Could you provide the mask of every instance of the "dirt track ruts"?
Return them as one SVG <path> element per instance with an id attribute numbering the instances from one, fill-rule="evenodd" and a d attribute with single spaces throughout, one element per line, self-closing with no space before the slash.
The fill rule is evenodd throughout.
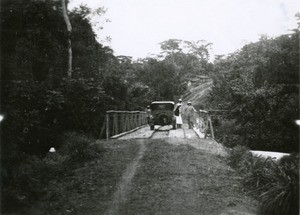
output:
<path id="1" fill-rule="evenodd" d="M 137 157 L 130 163 L 129 164 L 123 174 L 121 180 L 117 186 L 117 190 L 115 191 L 113 200 L 109 208 L 106 210 L 105 215 L 110 215 L 119 214 L 119 211 L 120 205 L 124 204 L 124 202 L 126 202 L 128 194 L 131 188 L 131 181 L 139 165 L 139 163 L 143 156 L 145 151 L 146 151 L 146 146 L 142 140 L 143 139 L 139 140 L 138 141 L 140 145 L 139 151 Z"/>

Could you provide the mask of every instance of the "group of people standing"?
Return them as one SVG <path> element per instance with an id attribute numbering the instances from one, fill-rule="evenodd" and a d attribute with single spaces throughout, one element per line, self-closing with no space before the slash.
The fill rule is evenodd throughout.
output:
<path id="1" fill-rule="evenodd" d="M 177 104 L 175 106 L 173 111 L 175 116 L 176 116 L 176 120 L 177 128 L 181 128 L 183 123 L 182 120 L 182 99 L 179 99 Z M 187 106 L 185 110 L 185 113 L 186 115 L 189 128 L 190 129 L 192 129 L 193 123 L 193 117 L 194 113 L 197 113 L 196 109 L 193 107 L 191 101 L 187 102 Z"/>

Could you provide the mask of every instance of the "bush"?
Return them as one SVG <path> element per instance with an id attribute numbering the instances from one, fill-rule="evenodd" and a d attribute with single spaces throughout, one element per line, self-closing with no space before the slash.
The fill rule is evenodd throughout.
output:
<path id="1" fill-rule="evenodd" d="M 280 161 L 276 162 L 270 158 L 255 157 L 248 151 L 246 147 L 238 146 L 229 150 L 229 155 L 227 159 L 229 165 L 236 169 L 240 173 L 242 174 L 243 180 L 243 184 L 249 191 L 252 194 L 260 201 L 260 210 L 262 214 L 282 215 L 289 214 L 298 214 L 299 210 L 299 159 L 299 155 L 295 154 L 283 157 Z"/>
<path id="2" fill-rule="evenodd" d="M 34 156 L 27 157 L 15 172 L 14 176 L 10 179 L 14 181 L 3 190 L 2 203 L 4 212 L 19 210 L 25 207 L 30 207 L 32 202 L 34 202 L 42 197 L 47 192 L 45 188 L 51 180 L 58 180 L 63 177 L 67 174 L 69 174 L 68 168 L 65 164 L 66 158 L 58 154 L 48 154 L 45 158 L 41 158 Z"/>
<path id="3" fill-rule="evenodd" d="M 273 162 L 272 176 L 272 182 L 271 180 L 267 183 L 270 188 L 262 193 L 259 197 L 261 204 L 261 213 L 265 214 L 284 215 L 295 214 L 295 215 L 299 213 L 299 159 L 299 155 L 293 154 L 292 155 L 283 157 L 279 162 Z"/>
<path id="4" fill-rule="evenodd" d="M 282 157 L 279 161 L 279 165 L 289 174 L 287 175 L 295 176 L 299 176 L 299 154 L 295 153 L 292 154 L 287 156 Z"/>
<path id="5" fill-rule="evenodd" d="M 75 133 L 76 132 L 69 132 L 64 135 L 64 140 L 60 150 L 59 149 L 59 153 L 68 157 L 68 159 L 71 163 L 75 163 L 79 162 L 86 161 L 93 159 L 99 156 L 103 149 L 100 145 L 95 143 L 95 139 L 91 138 L 93 137 L 88 137 L 84 135 Z"/>
<path id="6" fill-rule="evenodd" d="M 10 178 L 10 183 L 3 189 L 2 198 L 3 211 L 6 212 L 20 210 L 25 207 L 29 207 L 34 202 L 44 196 L 49 192 L 46 188 L 49 183 L 56 183 L 63 179 L 72 173 L 72 169 L 82 165 L 84 162 L 98 157 L 103 150 L 102 145 L 97 144 L 93 138 L 72 132 L 73 133 L 66 133 L 61 147 L 54 153 L 48 152 L 44 158 L 33 156 L 26 156 L 23 161 L 14 171 Z"/>
<path id="7" fill-rule="evenodd" d="M 260 195 L 263 192 L 269 190 L 272 186 L 272 184 L 279 180 L 280 175 L 279 175 L 277 171 L 278 166 L 271 158 L 253 157 L 253 159 L 249 162 L 250 164 L 247 173 L 245 174 L 245 178 L 243 182 L 246 187 L 254 194 Z"/>
<path id="8" fill-rule="evenodd" d="M 61 91 L 65 102 L 63 106 L 63 110 L 64 116 L 59 121 L 65 125 L 62 132 L 73 131 L 85 133 L 93 135 L 95 137 L 99 135 L 99 131 L 103 122 L 104 117 L 107 110 L 112 109 L 112 105 L 114 104 L 113 98 L 106 94 L 101 86 L 101 83 L 92 79 L 88 79 L 80 78 L 79 80 L 75 79 L 65 80 L 61 85 Z"/>
<path id="9" fill-rule="evenodd" d="M 299 196 L 297 187 L 295 187 L 295 184 L 289 183 L 285 184 L 275 183 L 269 190 L 260 195 L 259 199 L 260 201 L 260 210 L 262 214 L 283 215 L 298 215 L 299 213 Z"/>
<path id="10" fill-rule="evenodd" d="M 239 145 L 239 143 L 243 142 L 243 137 L 242 137 L 239 135 L 235 134 L 236 127 L 235 120 L 231 120 L 223 118 L 220 119 L 222 122 L 220 126 L 215 126 L 213 123 L 214 129 L 214 131 L 217 141 L 221 143 L 226 147 L 232 148 L 238 145 Z"/>
<path id="11" fill-rule="evenodd" d="M 236 169 L 240 172 L 247 172 L 249 168 L 249 163 L 253 158 L 252 154 L 251 153 L 247 147 L 238 145 L 238 146 L 228 150 L 228 152 L 227 163 L 232 167 Z"/>
<path id="12" fill-rule="evenodd" d="M 14 144 L 22 153 L 38 155 L 45 154 L 51 145 L 56 144 L 61 131 L 64 126 L 60 120 L 63 115 L 62 108 L 64 101 L 62 94 L 58 91 L 50 90 L 46 83 L 41 83 L 29 81 L 23 81 L 19 82 L 9 82 L 4 84 L 1 100 L 3 104 L 1 107 L 1 111 L 5 116 L 5 118 L 1 124 L 2 133 L 6 134 L 1 137 L 3 150 L 8 149 L 9 145 Z M 5 156 L 11 152 L 9 151 L 4 153 Z"/>

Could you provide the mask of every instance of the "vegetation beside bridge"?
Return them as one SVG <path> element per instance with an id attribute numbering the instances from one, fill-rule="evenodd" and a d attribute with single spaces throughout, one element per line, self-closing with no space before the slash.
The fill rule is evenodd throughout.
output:
<path id="1" fill-rule="evenodd" d="M 109 110 L 144 111 L 146 106 L 153 100 L 172 100 L 179 95 L 190 95 L 188 84 L 193 77 L 204 75 L 212 79 L 213 83 L 210 93 L 204 100 L 199 100 L 196 108 L 205 109 L 230 110 L 223 118 L 223 125 L 214 128 L 218 141 L 228 147 L 242 145 L 253 149 L 289 152 L 299 152 L 299 128 L 294 121 L 299 118 L 299 29 L 293 29 L 290 34 L 274 38 L 262 37 L 259 42 L 247 44 L 241 49 L 227 56 L 216 56 L 213 63 L 209 62 L 212 44 L 203 40 L 195 41 L 184 41 L 176 39 L 170 39 L 161 43 L 162 54 L 149 58 L 134 60 L 129 56 L 116 56 L 111 48 L 104 46 L 98 42 L 89 17 L 95 15 L 103 17 L 106 11 L 100 8 L 96 12 L 85 6 L 67 12 L 73 29 L 66 29 L 60 1 L 45 1 L 25 0 L 15 1 L 3 0 L 1 4 L 1 113 L 5 118 L 1 121 L 1 186 L 10 191 L 10 196 L 3 196 L 4 200 L 12 201 L 21 207 L 24 195 L 19 194 L 30 192 L 36 182 L 29 180 L 24 184 L 20 177 L 28 177 L 29 171 L 23 175 L 22 166 L 31 164 L 32 159 L 42 165 L 50 147 L 63 148 L 65 133 L 70 131 L 98 138 L 105 118 L 105 112 Z M 72 53 L 72 68 L 70 68 L 70 53 Z M 45 170 L 39 166 L 34 171 Z"/>

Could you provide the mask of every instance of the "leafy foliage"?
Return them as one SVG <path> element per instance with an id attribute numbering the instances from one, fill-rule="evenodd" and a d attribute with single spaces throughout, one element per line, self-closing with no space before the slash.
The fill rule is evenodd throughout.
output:
<path id="1" fill-rule="evenodd" d="M 54 1 L 33 1 L 29 0 L 19 1 L 12 1 L 6 0 L 1 2 L 2 4 L 1 11 L 2 23 L 1 46 L 2 80 L 34 80 L 41 81 L 45 80 L 50 73 L 54 73 L 53 75 L 58 78 L 62 76 L 62 71 L 66 70 L 66 60 L 65 55 L 67 46 L 66 39 L 67 34 L 66 33 L 63 19 L 58 8 L 60 2 Z"/>
<path id="2" fill-rule="evenodd" d="M 1 125 L 2 132 L 6 134 L 2 139 L 2 149 L 5 153 L 4 160 L 9 159 L 5 164 L 18 163 L 21 159 L 19 155 L 23 153 L 42 155 L 52 146 L 56 147 L 61 144 L 60 138 L 62 133 L 69 130 L 87 132 L 95 136 L 99 136 L 99 128 L 102 124 L 105 111 L 116 106 L 121 106 L 125 98 L 128 86 L 122 83 L 121 77 L 117 75 L 119 67 L 114 70 L 114 75 L 110 75 L 112 69 L 108 68 L 115 63 L 119 65 L 111 49 L 104 47 L 98 43 L 90 22 L 86 17 L 91 11 L 84 7 L 74 10 L 70 16 L 73 27 L 73 33 L 72 37 L 75 69 L 73 73 L 73 79 L 66 79 L 67 59 L 67 38 L 59 1 L 38 1 L 26 0 L 24 1 L 3 1 L 1 9 L 2 21 L 2 36 L 1 57 L 1 88 L 1 113 L 5 115 L 5 119 Z"/>
<path id="3" fill-rule="evenodd" d="M 299 154 L 293 154 L 282 158 L 277 162 L 269 158 L 255 157 L 244 147 L 238 146 L 233 148 L 229 151 L 228 164 L 235 168 L 243 176 L 243 184 L 249 191 L 251 193 L 259 199 L 260 203 L 260 212 L 263 214 L 298 214 L 299 210 Z"/>
<path id="4" fill-rule="evenodd" d="M 299 31 L 289 35 L 284 35 L 274 39 L 263 38 L 257 43 L 246 45 L 239 51 L 225 58 L 216 58 L 215 67 L 214 84 L 208 106 L 220 109 L 231 110 L 227 117 L 234 121 L 234 129 L 229 135 L 234 136 L 238 135 L 240 138 L 227 138 L 236 142 L 230 145 L 240 144 L 245 145 L 253 149 L 292 152 L 298 151 L 299 132 L 295 121 L 298 117 L 299 109 L 299 66 L 298 62 L 299 50 Z"/>
<path id="5" fill-rule="evenodd" d="M 60 1 L 49 1 L 21 0 L 14 1 L 4 0 L 1 4 L 1 112 L 5 117 L 1 124 L 1 169 L 2 185 L 8 187 L 9 194 L 15 183 L 22 185 L 35 192 L 34 181 L 37 180 L 36 199 L 40 195 L 37 190 L 50 180 L 48 177 L 62 173 L 65 162 L 74 162 L 88 159 L 97 156 L 97 147 L 90 145 L 91 140 L 75 133 L 68 133 L 66 141 L 63 133 L 75 131 L 98 137 L 100 128 L 103 123 L 105 111 L 110 109 L 123 110 L 142 110 L 153 100 L 173 100 L 174 96 L 182 94 L 186 88 L 186 82 L 195 75 L 211 74 L 213 64 L 209 63 L 210 43 L 203 41 L 184 41 L 173 39 L 161 43 L 162 55 L 133 62 L 129 56 L 115 56 L 111 49 L 102 45 L 98 42 L 89 17 L 94 12 L 86 6 L 79 7 L 69 13 L 73 29 L 71 37 L 72 42 L 74 71 L 71 78 L 66 79 L 67 61 L 68 35 L 62 15 Z M 233 111 L 229 116 L 233 134 L 227 138 L 231 146 L 241 143 L 252 148 L 288 151 L 298 150 L 298 129 L 293 122 L 298 116 L 299 93 L 297 86 L 298 82 L 299 31 L 279 37 L 275 39 L 262 38 L 260 42 L 249 45 L 225 59 L 216 59 L 214 73 L 214 84 L 210 105 Z M 54 158 L 47 158 L 47 153 L 50 147 L 61 148 L 64 153 Z M 19 192 L 11 197 L 18 202 Z M 105 11 L 101 8 L 94 13 L 101 14 Z M 4 199 L 9 201 L 10 197 L 4 194 Z M 27 170 L 21 174 L 20 169 Z M 38 157 L 27 158 L 33 155 Z"/>
<path id="6" fill-rule="evenodd" d="M 73 174 L 72 170 L 83 165 L 84 162 L 100 157 L 104 151 L 102 145 L 98 143 L 92 138 L 74 133 L 67 133 L 63 135 L 62 146 L 57 152 L 53 153 L 48 152 L 46 156 L 42 158 L 35 156 L 26 156 L 18 167 L 14 169 L 14 176 L 10 178 L 14 186 L 5 186 L 2 193 L 2 211 L 5 212 L 20 210 L 31 207 L 34 202 L 50 194 L 55 195 L 49 190 L 45 189 L 49 184 L 54 183 L 54 184 L 64 180 L 68 176 Z M 57 199 L 57 196 L 53 197 Z"/>
<path id="7" fill-rule="evenodd" d="M 112 109 L 121 110 L 143 110 L 155 96 L 152 86 L 148 86 L 145 82 L 137 80 L 137 75 L 142 66 L 133 62 L 127 57 L 116 57 L 111 49 L 99 44 L 88 17 L 92 11 L 85 7 L 77 8 L 69 14 L 73 29 L 72 37 L 74 70 L 71 78 L 66 79 L 67 61 L 67 34 L 62 15 L 59 1 L 45 1 L 22 0 L 18 1 L 2 1 L 1 10 L 2 29 L 1 36 L 1 113 L 5 117 L 1 124 L 1 145 L 1 186 L 6 188 L 2 198 L 7 210 L 12 209 L 20 203 L 20 208 L 43 195 L 43 186 L 65 170 L 65 165 L 87 160 L 99 155 L 98 147 L 90 144 L 90 140 L 81 135 L 69 133 L 69 137 L 65 140 L 64 132 L 76 132 L 85 133 L 94 137 L 99 137 L 100 129 L 104 121 L 105 111 Z M 52 158 L 47 155 L 50 146 L 65 152 Z M 171 98 L 173 93 L 170 85 L 169 91 L 164 94 Z M 168 74 L 172 72 L 168 67 L 164 66 Z M 153 77 L 153 74 L 149 73 L 149 77 Z M 24 195 L 26 200 L 22 200 Z"/>
<path id="8" fill-rule="evenodd" d="M 146 63 L 145 63 L 144 67 L 137 75 L 137 79 L 141 80 L 142 81 L 148 86 L 150 86 L 150 90 L 152 90 L 156 100 L 173 100 L 173 95 L 175 95 L 178 91 L 179 82 L 176 78 L 178 77 L 175 72 L 175 68 L 170 64 L 164 61 L 159 61 L 155 59 L 148 59 L 150 60 Z"/>
<path id="9" fill-rule="evenodd" d="M 246 173 L 248 168 L 247 168 L 244 169 L 245 166 L 248 166 L 247 162 L 252 158 L 252 155 L 246 147 L 242 146 L 237 146 L 229 150 L 228 164 L 232 167 L 239 170 L 240 171 L 246 171 Z"/>
<path id="10" fill-rule="evenodd" d="M 67 157 L 67 161 L 75 164 L 84 161 L 92 160 L 93 159 L 99 157 L 99 156 L 103 149 L 99 147 L 100 146 L 96 144 L 94 139 L 78 134 L 74 132 L 70 133 L 66 133 L 64 139 L 65 139 L 64 143 L 60 149 L 60 154 L 61 154 Z"/>

